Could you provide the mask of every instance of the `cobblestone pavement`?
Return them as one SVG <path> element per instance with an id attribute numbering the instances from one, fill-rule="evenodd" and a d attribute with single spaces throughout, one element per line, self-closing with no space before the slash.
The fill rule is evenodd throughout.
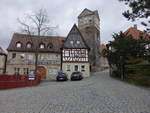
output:
<path id="1" fill-rule="evenodd" d="M 150 91 L 134 86 L 127 84 L 109 77 L 108 72 L 109 71 L 105 71 L 101 72 L 95 73 L 92 76 L 81 81 L 56 82 L 47 82 L 43 83 L 40 85 L 35 87 L 17 88 L 18 89 L 2 90 L 0 92 L 0 113 L 150 113 Z"/>

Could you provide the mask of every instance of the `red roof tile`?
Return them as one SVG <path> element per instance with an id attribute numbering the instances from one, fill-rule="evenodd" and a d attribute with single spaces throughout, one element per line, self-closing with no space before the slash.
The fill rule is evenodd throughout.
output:
<path id="1" fill-rule="evenodd" d="M 100 46 L 100 50 L 103 51 L 103 50 L 107 50 L 107 48 L 105 44 L 101 44 Z"/>
<path id="2" fill-rule="evenodd" d="M 133 38 L 138 40 L 139 38 L 140 40 L 140 37 L 146 38 L 146 40 L 149 36 L 150 38 L 150 35 L 141 31 L 136 28 L 132 27 L 131 27 L 124 32 L 126 35 L 131 35 Z"/>

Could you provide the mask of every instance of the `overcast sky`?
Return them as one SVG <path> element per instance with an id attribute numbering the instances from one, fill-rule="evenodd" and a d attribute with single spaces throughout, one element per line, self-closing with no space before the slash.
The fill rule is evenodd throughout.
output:
<path id="1" fill-rule="evenodd" d="M 59 27 L 57 30 L 57 34 L 61 36 L 67 36 L 67 35 L 74 23 L 78 24 L 77 23 L 77 16 L 86 8 L 87 8 L 93 11 L 94 10 L 98 10 L 100 18 L 100 25 L 101 41 L 102 43 L 106 43 L 111 40 L 112 40 L 112 34 L 115 32 L 124 31 L 135 24 L 135 23 L 130 22 L 122 16 L 122 12 L 128 7 L 123 4 L 123 3 L 118 2 L 118 0 L 0 0 L 0 46 L 5 49 L 7 48 L 14 32 L 18 32 L 18 25 L 17 18 L 21 17 L 26 13 L 34 11 L 34 12 L 39 9 L 42 8 L 46 9 L 48 14 L 49 18 L 53 24 L 54 25 L 58 25 Z M 138 28 L 142 30 L 142 25 L 141 27 L 139 23 Z"/>

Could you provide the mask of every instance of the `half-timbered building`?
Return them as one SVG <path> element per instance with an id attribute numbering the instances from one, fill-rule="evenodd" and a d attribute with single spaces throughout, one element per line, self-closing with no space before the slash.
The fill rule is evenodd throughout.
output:
<path id="1" fill-rule="evenodd" d="M 89 62 L 89 48 L 84 40 L 84 39 L 76 25 L 74 25 L 68 35 L 64 43 L 62 51 L 62 70 L 67 73 L 69 78 L 70 78 L 70 76 L 72 72 L 76 72 L 78 71 L 84 74 L 82 75 L 85 77 L 91 76 L 90 75 L 90 71 L 89 67 L 90 69 Z"/>

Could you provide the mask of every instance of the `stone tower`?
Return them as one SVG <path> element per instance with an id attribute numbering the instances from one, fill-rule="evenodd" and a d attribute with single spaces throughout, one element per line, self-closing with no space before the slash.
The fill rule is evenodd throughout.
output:
<path id="1" fill-rule="evenodd" d="M 91 67 L 91 70 L 94 71 L 98 70 L 100 67 L 100 20 L 99 15 L 97 10 L 95 11 L 90 11 L 90 10 L 86 8 L 87 9 L 84 9 L 78 17 L 78 25 L 79 29 L 82 34 L 84 39 L 89 47 L 90 47 L 89 58 L 90 63 Z"/>

